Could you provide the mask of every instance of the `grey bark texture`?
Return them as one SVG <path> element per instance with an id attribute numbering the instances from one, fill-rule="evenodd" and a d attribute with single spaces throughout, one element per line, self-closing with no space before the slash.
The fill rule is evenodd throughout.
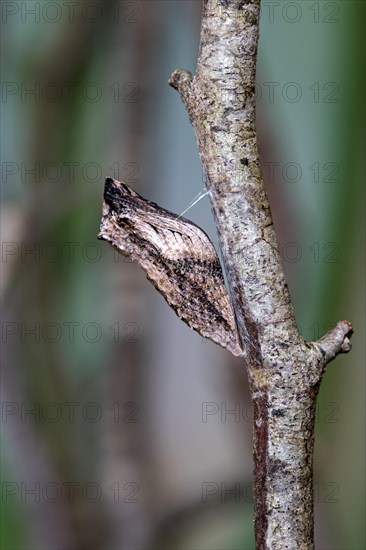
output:
<path id="1" fill-rule="evenodd" d="M 184 70 L 176 70 L 168 82 L 180 93 L 195 131 L 217 229 L 231 297 L 248 372 L 254 409 L 254 461 L 255 533 L 257 549 L 313 549 L 313 495 L 312 470 L 316 398 L 325 365 L 339 353 L 349 351 L 352 326 L 346 321 L 342 321 L 318 342 L 305 342 L 298 330 L 284 274 L 269 205 L 262 176 L 255 125 L 255 80 L 259 22 L 260 0 L 203 0 L 200 52 L 195 76 Z"/>
<path id="2" fill-rule="evenodd" d="M 255 530 L 256 550 L 313 549 L 313 494 L 312 471 L 316 399 L 325 365 L 339 353 L 349 351 L 352 327 L 348 321 L 342 321 L 318 342 L 306 342 L 298 330 L 282 265 L 261 169 L 255 125 L 255 78 L 259 23 L 260 0 L 203 0 L 200 52 L 195 76 L 184 70 L 176 70 L 168 81 L 180 94 L 194 128 L 205 173 L 205 180 L 219 236 L 221 250 L 228 281 L 229 293 L 227 297 L 218 261 L 203 232 L 193 224 L 145 200 L 123 183 L 107 178 L 104 199 L 104 212 L 99 236 L 139 263 L 149 278 L 185 322 L 235 354 L 245 356 L 254 410 L 253 448 L 254 460 Z"/>

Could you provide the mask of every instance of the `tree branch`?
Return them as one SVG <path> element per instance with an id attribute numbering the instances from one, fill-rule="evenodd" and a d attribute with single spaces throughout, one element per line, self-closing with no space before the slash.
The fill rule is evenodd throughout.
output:
<path id="1" fill-rule="evenodd" d="M 316 399 L 325 365 L 339 353 L 349 351 L 352 326 L 346 321 L 342 321 L 317 343 L 306 342 L 298 330 L 282 265 L 261 169 L 255 125 L 255 77 L 259 23 L 260 0 L 203 0 L 200 50 L 196 73 L 193 77 L 188 71 L 178 70 L 172 73 L 169 82 L 180 94 L 194 128 L 205 173 L 205 179 L 218 232 L 237 329 L 231 327 L 229 331 L 246 361 L 254 411 L 254 450 L 255 537 L 257 550 L 313 549 L 313 505 L 312 466 Z M 149 265 L 141 261 L 147 249 L 154 255 L 156 251 L 156 238 L 151 233 L 141 241 L 144 212 L 130 213 L 127 203 L 121 200 L 113 216 L 105 210 L 110 225 L 107 232 L 104 216 L 100 235 L 139 262 L 154 282 Z M 180 286 L 171 264 L 189 256 L 193 261 L 193 278 L 190 282 L 200 295 L 207 294 L 217 313 L 207 316 L 198 302 L 192 303 L 192 307 L 208 326 L 223 312 L 219 299 L 215 304 L 215 282 L 210 276 L 201 278 L 194 274 L 194 265 L 202 261 L 205 252 L 198 246 L 183 247 L 177 257 L 171 256 L 171 250 L 176 248 L 174 231 L 164 235 L 164 246 L 159 248 L 159 253 L 166 261 L 155 264 L 155 278 Z M 126 234 L 121 246 L 121 228 L 126 228 L 126 218 L 140 222 L 138 232 Z M 167 218 L 166 212 L 155 205 L 155 224 Z M 180 315 L 180 313 L 164 290 L 154 283 Z M 150 223 L 150 207 L 145 205 L 146 222 Z M 179 230 L 183 240 L 190 222 Z M 109 206 L 106 186 L 105 209 Z M 222 336 L 214 341 L 222 345 Z M 125 243 L 133 237 L 131 245 Z"/>
<path id="2" fill-rule="evenodd" d="M 329 362 L 333 359 L 340 353 L 348 353 L 351 349 L 351 344 L 350 339 L 353 332 L 353 327 L 348 321 L 344 320 L 337 323 L 336 327 L 332 329 L 323 337 L 318 341 L 314 343 L 320 350 L 324 358 L 325 363 Z"/>
<path id="3" fill-rule="evenodd" d="M 261 170 L 255 124 L 255 77 L 259 21 L 260 0 L 204 0 L 201 31 L 201 42 L 196 74 L 193 78 L 184 71 L 174 71 L 169 83 L 178 90 L 187 109 L 196 134 L 219 236 L 239 333 L 244 349 L 254 406 L 255 516 L 256 545 L 258 549 L 312 548 L 313 542 L 312 462 L 316 398 L 325 364 L 341 351 L 349 351 L 350 323 L 342 322 L 316 344 L 305 343 L 298 330 L 283 269 Z"/>

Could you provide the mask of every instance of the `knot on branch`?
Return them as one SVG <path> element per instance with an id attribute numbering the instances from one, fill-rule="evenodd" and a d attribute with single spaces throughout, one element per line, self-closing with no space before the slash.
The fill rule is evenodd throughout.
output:
<path id="1" fill-rule="evenodd" d="M 189 112 L 190 110 L 190 105 L 193 93 L 192 88 L 193 76 L 189 71 L 182 69 L 177 69 L 171 73 L 168 81 L 169 85 L 178 91 L 180 95 L 181 99 Z"/>
<path id="2" fill-rule="evenodd" d="M 185 92 L 190 86 L 193 78 L 192 74 L 188 71 L 183 69 L 178 69 L 173 71 L 170 76 L 168 81 L 169 85 L 175 89 L 181 94 Z"/>
<path id="3" fill-rule="evenodd" d="M 342 320 L 321 339 L 314 343 L 315 345 L 320 351 L 326 364 L 336 357 L 340 353 L 348 353 L 351 349 L 351 343 L 350 339 L 353 333 L 353 328 L 350 322 Z"/>

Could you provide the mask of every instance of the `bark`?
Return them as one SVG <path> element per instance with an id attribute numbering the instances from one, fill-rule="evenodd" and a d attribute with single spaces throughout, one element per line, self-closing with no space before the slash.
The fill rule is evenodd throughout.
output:
<path id="1" fill-rule="evenodd" d="M 259 22 L 260 0 L 203 0 L 200 52 L 195 76 L 184 70 L 176 70 L 168 81 L 180 93 L 195 131 L 227 276 L 230 296 L 236 322 L 240 348 L 246 362 L 254 408 L 254 480 L 256 549 L 313 549 L 313 502 L 312 469 L 316 399 L 325 365 L 339 353 L 349 351 L 352 326 L 346 321 L 342 321 L 318 342 L 305 342 L 298 330 L 284 274 L 269 205 L 262 176 L 255 125 L 255 77 Z M 134 250 L 135 259 L 145 269 L 141 258 L 146 252 L 146 233 L 131 223 L 131 191 L 107 180 L 104 215 L 100 237 L 109 241 L 127 255 L 132 245 L 125 244 L 133 237 L 133 245 L 141 248 L 139 253 Z M 164 249 L 153 248 L 154 260 L 159 267 L 186 257 L 188 248 L 177 251 L 175 237 L 164 233 Z M 199 285 L 213 286 L 213 279 L 207 276 L 204 283 L 195 280 L 195 294 Z M 201 299 L 193 307 L 199 307 L 207 313 L 207 298 Z M 162 227 L 149 219 L 149 223 L 159 233 Z M 154 285 L 159 289 L 163 277 L 160 273 Z M 199 262 L 199 252 L 192 252 L 195 262 Z M 181 237 L 189 228 L 181 226 Z M 145 219 L 139 213 L 139 223 Z M 177 256 L 169 255 L 173 249 Z M 167 218 L 166 210 L 161 216 Z"/>
<path id="2" fill-rule="evenodd" d="M 244 350 L 255 414 L 254 423 L 255 546 L 259 549 L 313 548 L 313 503 L 312 466 L 314 435 L 314 418 L 317 394 L 325 365 L 338 353 L 350 350 L 349 337 L 353 327 L 345 320 L 317 343 L 305 342 L 298 330 L 284 274 L 260 165 L 255 124 L 255 77 L 259 22 L 260 0 L 204 0 L 203 5 L 200 52 L 195 77 L 186 71 L 177 70 L 170 76 L 170 84 L 179 91 L 195 131 L 218 232 L 239 334 Z"/>

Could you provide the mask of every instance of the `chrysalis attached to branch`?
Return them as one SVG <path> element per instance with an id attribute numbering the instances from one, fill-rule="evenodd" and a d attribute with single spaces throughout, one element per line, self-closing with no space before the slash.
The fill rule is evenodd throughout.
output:
<path id="1" fill-rule="evenodd" d="M 195 224 L 160 207 L 154 203 L 144 199 L 124 183 L 108 178 L 105 184 L 103 214 L 100 231 L 98 238 L 108 241 L 122 254 L 128 256 L 142 267 L 151 281 L 181 319 L 203 336 L 226 348 L 237 356 L 242 354 L 231 304 L 225 285 L 220 262 L 215 250 L 207 235 Z"/>

